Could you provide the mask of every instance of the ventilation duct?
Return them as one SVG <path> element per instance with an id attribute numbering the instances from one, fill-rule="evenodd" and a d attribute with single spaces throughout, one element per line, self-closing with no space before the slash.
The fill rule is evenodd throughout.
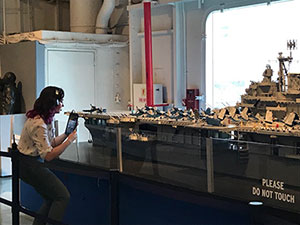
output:
<path id="1" fill-rule="evenodd" d="M 95 33 L 95 22 L 102 3 L 102 0 L 70 0 L 70 28 L 71 32 L 72 32 Z M 113 2 L 116 0 L 108 0 Z M 108 1 L 104 1 L 104 3 L 106 2 Z"/>
<path id="2" fill-rule="evenodd" d="M 106 34 L 108 29 L 108 23 L 111 15 L 115 7 L 115 0 L 104 0 L 100 11 L 97 17 L 96 24 L 96 33 L 99 34 Z"/>

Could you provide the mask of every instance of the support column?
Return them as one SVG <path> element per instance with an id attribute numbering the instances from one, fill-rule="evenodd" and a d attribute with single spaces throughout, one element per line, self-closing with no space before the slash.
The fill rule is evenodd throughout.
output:
<path id="1" fill-rule="evenodd" d="M 213 140 L 210 138 L 206 138 L 206 151 L 207 169 L 207 189 L 208 193 L 213 193 L 214 191 L 214 172 L 213 155 Z"/>

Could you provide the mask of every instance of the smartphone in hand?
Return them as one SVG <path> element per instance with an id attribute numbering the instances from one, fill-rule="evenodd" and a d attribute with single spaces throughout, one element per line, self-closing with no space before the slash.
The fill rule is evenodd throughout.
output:
<path id="1" fill-rule="evenodd" d="M 78 124 L 78 116 L 79 118 L 78 114 L 72 111 L 69 116 L 66 128 L 65 133 L 67 136 L 75 130 Z"/>

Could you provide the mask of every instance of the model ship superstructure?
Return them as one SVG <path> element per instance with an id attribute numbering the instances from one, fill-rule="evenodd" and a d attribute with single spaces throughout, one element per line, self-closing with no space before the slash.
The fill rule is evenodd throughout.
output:
<path id="1" fill-rule="evenodd" d="M 263 73 L 263 80 L 260 82 L 251 82 L 250 86 L 246 90 L 246 94 L 241 96 L 241 103 L 238 103 L 237 106 L 250 108 L 253 113 L 259 113 L 264 116 L 268 110 L 273 112 L 276 117 L 283 119 L 286 114 L 293 112 L 300 113 L 300 73 L 289 73 L 285 64 L 287 63 L 291 63 L 293 59 L 291 51 L 290 52 L 290 56 L 284 57 L 280 52 L 278 58 L 279 66 L 278 77 L 276 81 L 272 81 L 273 71 L 269 64 Z M 296 41 L 288 41 L 287 45 L 288 49 L 292 50 L 296 48 Z"/>

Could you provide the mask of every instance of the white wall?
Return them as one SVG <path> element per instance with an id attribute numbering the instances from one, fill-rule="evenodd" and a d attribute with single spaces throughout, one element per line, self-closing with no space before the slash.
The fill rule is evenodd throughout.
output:
<path id="1" fill-rule="evenodd" d="M 152 8 L 152 26 L 153 36 L 152 40 L 153 50 L 153 69 L 154 83 L 158 83 L 164 85 L 164 100 L 170 103 L 173 102 L 174 96 L 172 82 L 173 84 L 173 70 L 174 66 L 173 55 L 173 20 L 172 11 L 173 9 L 171 5 L 164 5 L 166 6 Z M 135 83 L 145 83 L 145 66 L 144 43 L 144 24 L 143 11 L 142 9 L 133 7 L 133 8 L 129 10 L 129 17 L 130 25 L 129 29 L 130 43 L 130 58 L 131 94 L 132 96 L 132 85 Z M 130 97 L 133 99 L 133 96 Z"/>
<path id="2" fill-rule="evenodd" d="M 89 44 L 79 46 L 75 44 L 67 46 L 63 44 L 46 45 L 46 85 L 60 85 L 66 92 L 65 110 L 72 110 L 81 111 L 84 109 L 89 109 L 91 104 L 107 109 L 110 111 L 117 110 L 126 110 L 130 98 L 129 91 L 128 46 L 117 47 L 117 46 Z M 115 99 L 117 95 L 119 98 Z"/>
<path id="3" fill-rule="evenodd" d="M 129 74 L 128 46 L 124 47 L 115 47 L 103 46 L 96 49 L 96 68 L 95 91 L 95 104 L 109 110 L 127 110 L 128 101 L 130 100 Z M 121 97 L 118 100 L 117 96 Z"/>
<path id="4" fill-rule="evenodd" d="M 48 47 L 45 49 L 46 53 L 46 87 L 48 85 L 61 87 L 65 91 L 64 106 L 61 113 L 54 118 L 58 121 L 59 134 L 64 133 L 67 121 L 67 117 L 63 112 L 71 112 L 72 110 L 79 111 L 90 108 L 90 104 L 95 104 L 94 86 L 95 82 L 95 50 L 79 49 L 74 49 L 54 48 Z M 84 125 L 84 121 L 80 120 L 78 128 L 77 127 L 79 141 L 87 141 L 89 133 Z"/>
<path id="5" fill-rule="evenodd" d="M 58 86 L 64 89 L 65 93 L 64 102 L 64 110 L 69 111 L 73 110 L 81 111 L 90 107 L 90 104 L 95 104 L 94 88 L 95 78 L 95 51 L 91 50 L 50 48 L 46 48 L 46 85 L 53 85 Z"/>
<path id="6" fill-rule="evenodd" d="M 56 85 L 62 87 L 66 93 L 64 111 L 89 109 L 91 104 L 113 111 L 118 110 L 127 110 L 128 102 L 130 98 L 129 79 L 128 52 L 128 47 L 125 42 L 116 44 L 105 43 L 101 44 L 58 43 L 44 45 L 37 42 L 23 42 L 21 43 L 0 46 L 1 64 L 1 69 L 3 74 L 10 71 L 15 73 L 17 77 L 17 82 L 21 81 L 23 85 L 23 94 L 26 106 L 24 112 L 32 108 L 33 104 L 43 87 L 47 85 Z M 63 116 L 60 120 L 65 121 L 67 117 Z M 65 127 L 63 123 L 59 127 Z M 118 99 L 114 98 L 119 95 Z"/>
<path id="7" fill-rule="evenodd" d="M 128 55 L 128 46 L 124 45 L 118 46 L 107 44 L 102 45 L 98 44 L 73 44 L 55 43 L 53 44 L 47 44 L 45 48 L 45 61 L 46 59 L 45 72 L 46 76 L 45 83 L 46 86 L 51 85 L 58 86 L 64 89 L 65 94 L 63 111 L 55 117 L 59 122 L 59 133 L 63 133 L 68 119 L 63 113 L 73 111 L 81 112 L 85 109 L 90 109 L 90 104 L 109 110 L 107 111 L 127 110 L 129 98 L 129 88 Z M 78 135 L 80 142 L 88 140 L 89 134 L 88 130 L 84 127 L 84 120 L 79 120 Z M 116 96 L 120 97 L 117 100 Z"/>
<path id="8" fill-rule="evenodd" d="M 172 82 L 173 84 L 173 73 L 174 75 L 173 67 L 174 69 L 173 60 L 173 32 L 170 31 L 166 32 L 161 32 L 153 33 L 152 40 L 153 45 L 152 49 L 154 57 L 153 58 L 153 83 L 158 84 L 163 84 L 164 88 L 163 96 L 165 104 L 167 101 L 168 103 L 173 102 L 174 96 Z M 145 41 L 144 36 L 140 36 L 141 40 L 142 64 L 142 83 L 146 83 L 145 62 Z"/>

